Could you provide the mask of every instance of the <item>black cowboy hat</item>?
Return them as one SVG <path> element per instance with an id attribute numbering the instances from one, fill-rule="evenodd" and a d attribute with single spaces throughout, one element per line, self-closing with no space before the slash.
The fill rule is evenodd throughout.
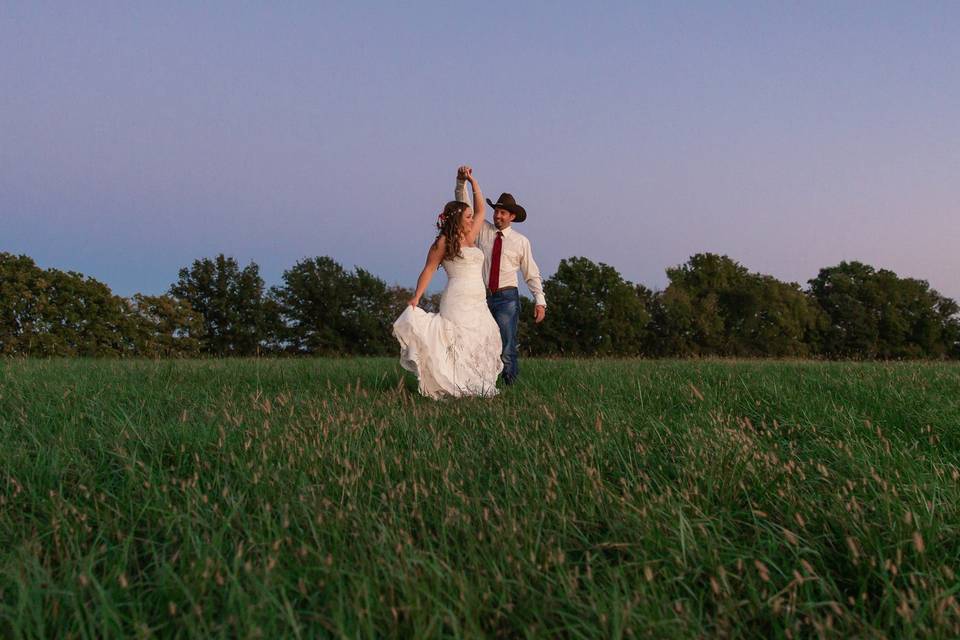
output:
<path id="1" fill-rule="evenodd" d="M 524 208 L 518 204 L 513 196 L 508 193 L 502 193 L 496 203 L 487 198 L 487 203 L 494 209 L 504 209 L 514 214 L 515 216 L 514 222 L 523 222 L 526 218 L 526 212 Z"/>

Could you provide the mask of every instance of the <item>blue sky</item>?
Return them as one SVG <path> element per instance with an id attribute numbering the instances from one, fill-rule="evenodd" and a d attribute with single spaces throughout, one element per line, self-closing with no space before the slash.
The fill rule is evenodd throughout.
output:
<path id="1" fill-rule="evenodd" d="M 64 2 L 10 1 L 0 12 L 0 250 L 31 255 L 40 265 L 76 270 L 98 278 L 123 295 L 163 292 L 192 259 L 224 253 L 259 264 L 268 283 L 279 283 L 282 271 L 304 257 L 329 255 L 348 267 L 364 266 L 391 283 L 413 286 L 429 244 L 436 213 L 451 196 L 456 165 L 470 163 L 489 197 L 511 191 L 530 213 L 523 226 L 544 274 L 553 274 L 561 258 L 578 255 L 611 264 L 629 279 L 658 289 L 666 283 L 663 270 L 702 250 L 728 254 L 751 269 L 803 284 L 825 266 L 856 259 L 928 281 L 943 293 L 960 299 L 960 3 L 807 2 L 799 3 L 444 3 Z"/>

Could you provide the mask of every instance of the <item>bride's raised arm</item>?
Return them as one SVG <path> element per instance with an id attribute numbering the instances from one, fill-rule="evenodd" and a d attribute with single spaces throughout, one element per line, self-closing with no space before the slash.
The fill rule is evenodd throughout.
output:
<path id="1" fill-rule="evenodd" d="M 473 206 L 474 212 L 472 228 L 466 231 L 465 235 L 469 244 L 473 244 L 476 240 L 485 221 L 485 212 L 486 204 L 478 182 L 472 173 L 472 169 L 467 167 L 464 172 L 465 178 L 471 183 L 473 199 Z"/>

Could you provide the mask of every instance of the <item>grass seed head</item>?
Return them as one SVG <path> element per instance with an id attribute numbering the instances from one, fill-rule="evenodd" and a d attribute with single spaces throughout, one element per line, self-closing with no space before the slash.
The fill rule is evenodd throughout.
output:
<path id="1" fill-rule="evenodd" d="M 767 567 L 763 562 L 759 560 L 755 560 L 754 564 L 762 581 L 766 582 L 770 582 L 770 576 L 769 571 Z"/>
<path id="2" fill-rule="evenodd" d="M 923 537 L 919 531 L 915 531 L 913 535 L 913 544 L 916 551 L 921 554 L 924 553 L 925 547 Z"/>
<path id="3" fill-rule="evenodd" d="M 714 576 L 710 576 L 710 581 L 711 589 L 715 595 L 719 596 L 721 592 L 721 587 L 719 581 Z"/>

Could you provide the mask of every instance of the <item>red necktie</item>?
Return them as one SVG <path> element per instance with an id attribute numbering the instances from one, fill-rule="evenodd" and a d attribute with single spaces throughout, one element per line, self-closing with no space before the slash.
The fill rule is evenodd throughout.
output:
<path id="1" fill-rule="evenodd" d="M 499 287 L 499 277 L 503 235 L 501 231 L 498 231 L 493 247 L 491 259 L 491 263 L 489 279 L 489 289 L 491 293 L 496 292 Z"/>

